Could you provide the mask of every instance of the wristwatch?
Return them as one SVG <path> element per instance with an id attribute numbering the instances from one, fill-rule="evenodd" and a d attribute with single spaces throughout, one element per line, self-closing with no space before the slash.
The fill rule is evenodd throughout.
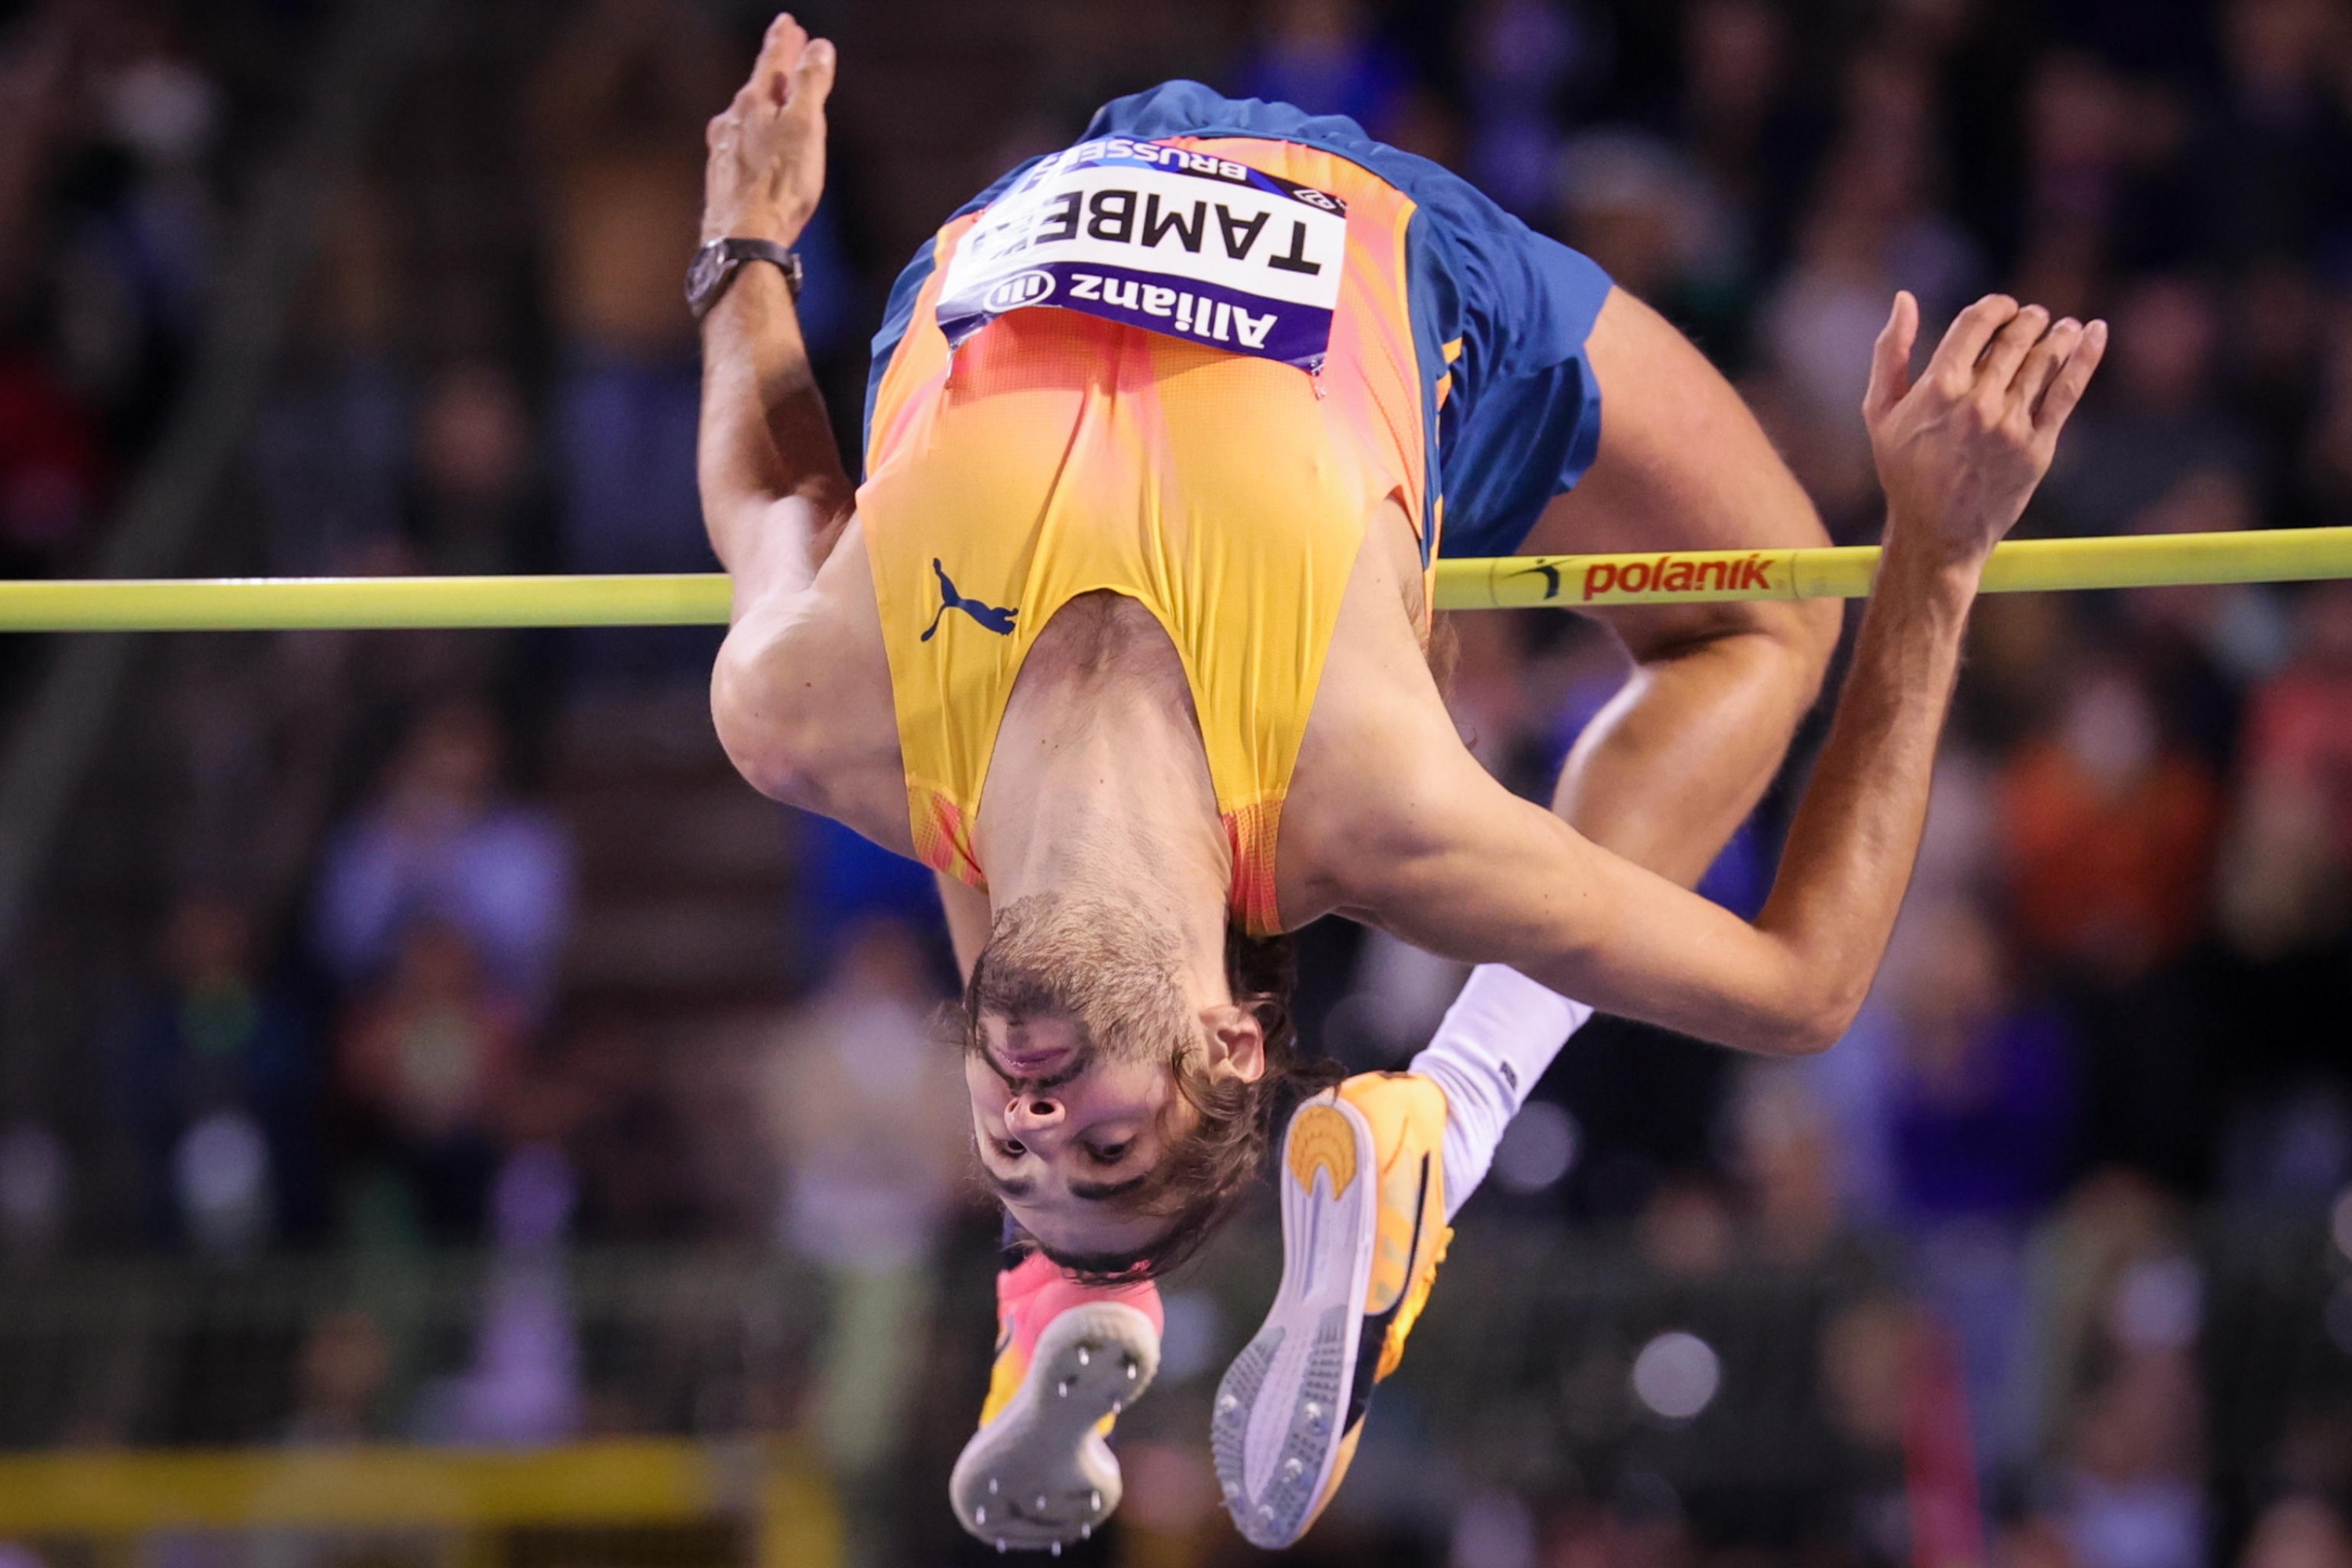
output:
<path id="1" fill-rule="evenodd" d="M 801 257 L 783 247 L 764 239 L 730 237 L 706 244 L 696 253 L 686 277 L 686 299 L 694 319 L 699 321 L 715 304 L 745 261 L 769 261 L 782 270 L 790 295 L 796 300 L 803 279 Z"/>

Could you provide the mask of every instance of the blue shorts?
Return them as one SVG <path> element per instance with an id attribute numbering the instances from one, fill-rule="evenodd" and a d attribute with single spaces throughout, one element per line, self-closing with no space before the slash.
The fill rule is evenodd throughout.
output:
<path id="1" fill-rule="evenodd" d="M 1097 113 L 1084 138 L 1228 135 L 1299 142 L 1347 158 L 1412 197 L 1418 208 L 1407 234 L 1408 290 L 1429 424 L 1433 505 L 1443 503 L 1442 554 L 1459 558 L 1514 553 L 1551 499 L 1572 489 L 1598 455 L 1601 394 L 1586 357 L 1586 342 L 1612 282 L 1591 259 L 1533 231 L 1443 166 L 1373 141 L 1349 118 L 1309 115 L 1287 104 L 1225 98 L 1197 82 L 1179 80 L 1108 104 Z M 928 243 L 898 279 L 874 351 L 867 410 L 933 266 Z M 1030 165 L 1024 163 L 958 210 L 958 216 L 988 205 Z M 1451 388 L 1440 407 L 1437 384 L 1451 373 Z"/>

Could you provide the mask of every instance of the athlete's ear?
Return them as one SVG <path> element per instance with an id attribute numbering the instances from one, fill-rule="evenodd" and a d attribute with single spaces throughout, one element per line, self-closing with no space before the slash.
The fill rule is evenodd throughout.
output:
<path id="1" fill-rule="evenodd" d="M 1263 1077 L 1266 1068 L 1264 1032 L 1259 1020 L 1248 1010 L 1228 1002 L 1202 1009 L 1200 1016 L 1209 1034 L 1207 1067 L 1212 1076 L 1232 1077 L 1245 1082 L 1255 1082 Z"/>

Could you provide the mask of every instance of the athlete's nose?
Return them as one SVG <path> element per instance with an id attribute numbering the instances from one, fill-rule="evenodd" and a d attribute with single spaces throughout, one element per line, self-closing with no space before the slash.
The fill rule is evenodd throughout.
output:
<path id="1" fill-rule="evenodd" d="M 1063 1117 L 1063 1106 L 1050 1095 L 1025 1093 L 1014 1095 L 1006 1109 L 1005 1117 L 1008 1128 L 1017 1135 L 1021 1132 L 1053 1127 L 1060 1122 Z"/>

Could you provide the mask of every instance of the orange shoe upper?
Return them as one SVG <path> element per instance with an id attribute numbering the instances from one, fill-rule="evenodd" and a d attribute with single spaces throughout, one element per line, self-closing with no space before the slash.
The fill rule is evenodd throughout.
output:
<path id="1" fill-rule="evenodd" d="M 998 1336 L 989 1390 L 980 1422 L 984 1427 L 1000 1414 L 1025 1380 L 1039 1333 L 1053 1319 L 1072 1307 L 1092 1302 L 1114 1302 L 1141 1310 L 1157 1334 L 1164 1330 L 1164 1313 L 1156 1285 L 1150 1281 L 1113 1286 L 1090 1286 L 1070 1278 L 1041 1253 L 1032 1253 L 1015 1267 L 997 1276 Z"/>
<path id="2" fill-rule="evenodd" d="M 1366 1302 L 1368 1316 L 1395 1309 L 1378 1362 L 1375 1381 L 1387 1377 L 1402 1358 L 1403 1345 L 1427 1300 L 1453 1233 L 1445 1224 L 1443 1148 L 1447 1107 L 1443 1089 L 1430 1079 L 1405 1073 L 1372 1073 L 1348 1079 L 1336 1092 L 1368 1118 L 1373 1132 L 1381 1194 L 1373 1264 Z"/>

